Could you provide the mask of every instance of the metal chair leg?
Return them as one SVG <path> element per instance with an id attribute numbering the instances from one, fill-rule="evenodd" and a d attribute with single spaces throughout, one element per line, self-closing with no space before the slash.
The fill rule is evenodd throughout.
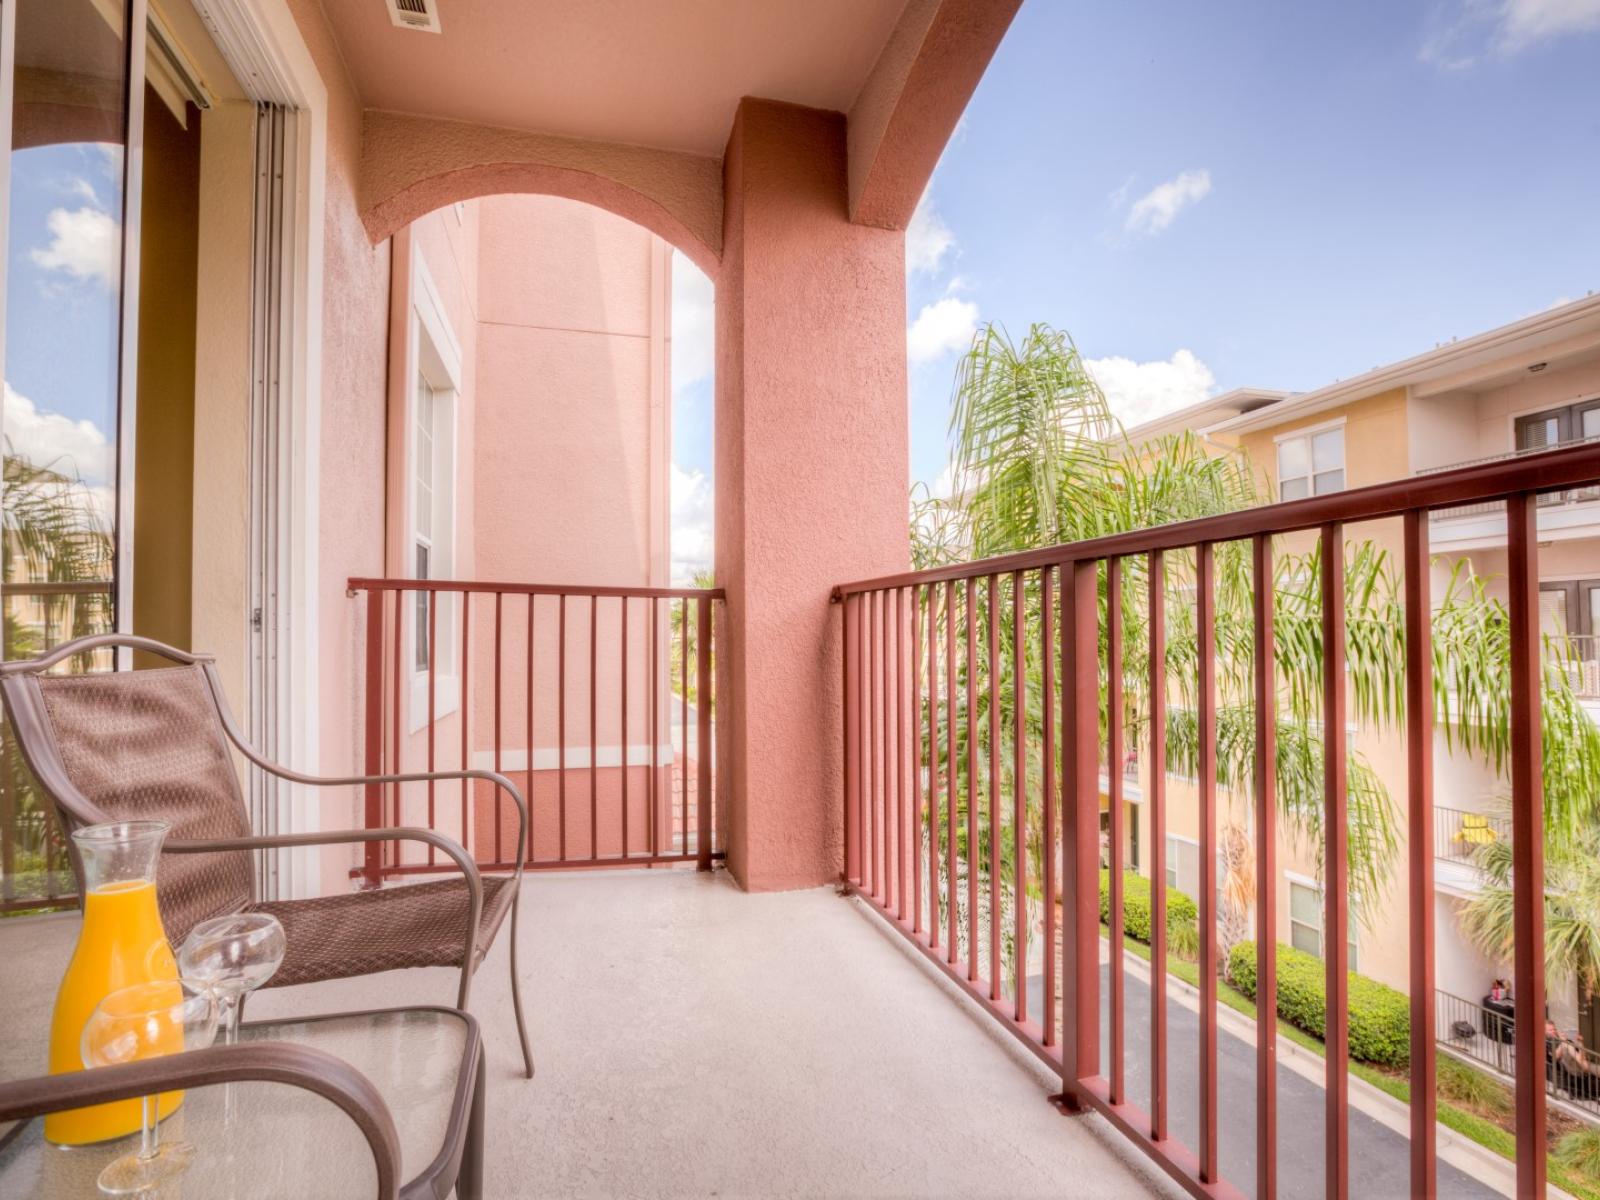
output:
<path id="1" fill-rule="evenodd" d="M 512 998 L 525 1067 L 525 1076 L 529 1079 L 533 1078 L 535 1069 L 526 1027 L 520 992 L 519 973 L 517 968 L 518 920 L 520 904 L 520 890 L 518 895 L 514 897 L 511 927 L 510 966 Z"/>

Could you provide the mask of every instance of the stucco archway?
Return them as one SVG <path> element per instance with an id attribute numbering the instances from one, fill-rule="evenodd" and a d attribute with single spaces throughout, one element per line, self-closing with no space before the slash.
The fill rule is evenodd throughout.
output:
<path id="1" fill-rule="evenodd" d="M 646 228 L 682 251 L 711 278 L 717 278 L 722 250 L 722 185 L 720 161 L 695 155 L 581 141 L 390 113 L 368 112 L 364 120 L 361 217 L 369 237 L 375 244 L 427 213 L 457 201 L 496 194 L 546 194 L 594 205 Z"/>

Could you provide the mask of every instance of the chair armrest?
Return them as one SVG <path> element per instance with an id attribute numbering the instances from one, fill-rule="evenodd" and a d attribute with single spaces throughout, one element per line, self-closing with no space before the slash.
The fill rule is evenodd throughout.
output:
<path id="1" fill-rule="evenodd" d="M 455 862 L 466 880 L 468 891 L 468 919 L 463 955 L 463 964 L 470 964 L 474 954 L 482 907 L 482 879 L 475 862 L 458 842 L 434 831 L 411 827 L 395 827 L 371 830 L 340 830 L 216 839 L 180 839 L 165 841 L 162 853 L 196 854 L 306 846 L 330 845 L 405 840 L 418 841 L 438 848 Z"/>
<path id="2" fill-rule="evenodd" d="M 216 1046 L 113 1066 L 0 1083 L 0 1120 L 23 1120 L 65 1110 L 185 1088 L 197 1088 L 239 1081 L 259 1081 L 280 1083 L 314 1093 L 336 1105 L 355 1123 L 373 1153 L 379 1200 L 394 1200 L 398 1195 L 401 1159 L 398 1137 L 391 1114 L 374 1085 L 349 1063 L 314 1047 L 279 1042 Z"/>
<path id="3" fill-rule="evenodd" d="M 508 793 L 516 806 L 519 819 L 517 876 L 521 876 L 530 818 L 526 802 L 519 788 L 507 777 L 497 772 L 476 769 L 435 772 L 418 772 L 332 777 L 310 775 L 284 767 L 260 756 L 245 743 L 235 739 L 235 743 L 254 764 L 273 776 L 289 782 L 315 787 L 335 787 L 471 780 L 485 781 Z"/>

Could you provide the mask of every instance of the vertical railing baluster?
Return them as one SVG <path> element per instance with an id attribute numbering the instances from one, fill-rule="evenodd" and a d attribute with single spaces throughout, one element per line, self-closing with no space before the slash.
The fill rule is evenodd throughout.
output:
<path id="1" fill-rule="evenodd" d="M 1199 962 L 1201 1054 L 1200 1069 L 1200 1179 L 1211 1184 L 1218 1180 L 1217 980 L 1216 843 L 1217 798 L 1214 545 L 1203 542 L 1196 548 L 1198 736 L 1200 855 L 1199 910 L 1200 955 Z"/>
<path id="2" fill-rule="evenodd" d="M 845 788 L 844 836 L 845 852 L 843 879 L 846 886 L 859 883 L 860 777 L 861 768 L 857 690 L 859 682 L 858 634 L 859 602 L 857 594 L 848 594 L 843 599 L 843 622 L 842 645 Z"/>
<path id="3" fill-rule="evenodd" d="M 494 610 L 493 719 L 494 727 L 493 770 L 497 773 L 502 773 L 502 638 L 503 594 L 497 590 L 494 594 Z M 501 789 L 494 787 L 494 862 L 499 863 L 504 862 L 502 850 L 502 806 Z"/>
<path id="4" fill-rule="evenodd" d="M 679 597 L 677 601 L 679 608 L 680 631 L 679 644 L 679 688 L 680 730 L 679 741 L 681 749 L 679 779 L 680 804 L 679 813 L 679 833 L 677 853 L 680 858 L 688 855 L 689 807 L 689 709 L 688 689 L 689 669 L 689 617 L 687 597 Z"/>
<path id="5" fill-rule="evenodd" d="M 1025 637 L 1026 603 L 1025 575 L 1019 571 L 1011 573 L 1013 634 L 1011 647 L 1013 680 L 1013 847 L 1014 1019 L 1019 1022 L 1027 1020 L 1027 891 L 1026 782 L 1027 752 L 1026 729 L 1026 656 Z"/>
<path id="6" fill-rule="evenodd" d="M 533 829 L 539 809 L 533 784 L 534 731 L 533 720 L 533 704 L 534 662 L 538 661 L 534 656 L 533 640 L 534 634 L 534 602 L 540 598 L 528 591 L 528 677 L 525 681 L 528 694 L 526 701 L 528 724 L 528 777 L 522 794 L 528 804 L 528 847 L 525 852 L 529 862 L 533 862 L 534 856 Z"/>
<path id="7" fill-rule="evenodd" d="M 1430 1199 L 1437 1195 L 1436 1098 L 1436 1054 L 1433 1012 L 1435 988 L 1434 894 L 1433 731 L 1432 619 L 1428 513 L 1411 509 L 1404 516 L 1406 656 L 1406 718 L 1410 947 L 1411 1195 Z"/>
<path id="8" fill-rule="evenodd" d="M 630 854 L 629 821 L 629 791 L 630 751 L 628 733 L 629 714 L 628 709 L 628 620 L 629 598 L 624 596 L 620 599 L 619 614 L 620 657 L 620 730 L 619 734 L 621 785 L 621 856 L 626 859 Z"/>
<path id="9" fill-rule="evenodd" d="M 1323 696 L 1325 831 L 1324 874 L 1325 880 L 1323 949 L 1326 972 L 1326 1193 L 1328 1200 L 1345 1200 L 1348 1194 L 1348 824 L 1345 653 L 1345 578 L 1342 524 L 1324 524 L 1320 534 L 1323 643 Z"/>
<path id="10" fill-rule="evenodd" d="M 650 776 L 648 789 L 649 821 L 647 848 L 652 857 L 660 855 L 660 806 L 659 753 L 661 709 L 659 628 L 661 620 L 658 596 L 652 596 L 650 603 L 650 693 L 648 703 L 650 718 Z M 669 794 L 666 801 L 670 810 L 671 799 Z"/>
<path id="11" fill-rule="evenodd" d="M 598 860 L 598 782 L 599 774 L 598 751 L 598 658 L 597 653 L 599 596 L 590 595 L 590 605 L 588 686 L 589 694 L 589 729 L 590 737 L 589 760 L 590 826 L 589 861 Z"/>
<path id="12" fill-rule="evenodd" d="M 1056 779 L 1055 694 L 1054 567 L 1044 567 L 1040 573 L 1041 658 L 1042 666 L 1042 791 L 1043 818 L 1041 855 L 1043 870 L 1043 983 L 1042 1006 L 1043 1046 L 1052 1047 L 1057 1042 L 1056 1013 L 1057 977 L 1056 865 L 1056 810 L 1059 792 Z"/>
<path id="13" fill-rule="evenodd" d="M 990 1000 L 998 1002 L 1002 996 L 1000 851 L 1002 819 L 1001 801 L 1000 710 L 1002 697 L 999 664 L 999 624 L 998 577 L 991 573 L 987 578 L 987 680 L 989 691 L 988 753 L 989 789 L 988 865 L 989 869 L 989 968 Z"/>
<path id="14" fill-rule="evenodd" d="M 1147 781 L 1150 808 L 1151 846 L 1151 961 L 1150 1008 L 1151 1021 L 1151 1138 L 1159 1143 L 1168 1137 L 1167 1014 L 1166 795 L 1166 679 L 1165 558 L 1161 549 L 1149 553 L 1148 572 L 1149 763 Z"/>
<path id="15" fill-rule="evenodd" d="M 436 710 L 437 686 L 436 682 L 438 593 L 430 590 L 424 593 L 428 596 L 427 678 L 426 676 L 428 722 L 427 751 L 428 773 L 435 773 L 437 715 Z M 427 786 L 428 827 L 431 831 L 436 829 L 436 793 L 435 780 L 429 779 Z M 428 863 L 431 868 L 436 865 L 435 848 L 430 844 L 428 850 Z"/>
<path id="16" fill-rule="evenodd" d="M 567 650 L 566 621 L 566 593 L 561 593 L 559 597 L 558 620 L 558 678 L 557 682 L 558 744 L 558 804 L 559 834 L 558 857 L 560 861 L 567 862 L 567 819 L 566 815 L 567 771 L 566 752 L 567 748 L 566 727 L 567 694 L 566 685 L 566 664 Z"/>
<path id="17" fill-rule="evenodd" d="M 697 805 L 696 830 L 697 871 L 710 871 L 712 867 L 713 839 L 712 816 L 712 717 L 714 703 L 712 665 L 713 637 L 713 612 L 710 598 L 703 595 L 696 598 L 697 614 L 696 696 L 697 722 Z"/>
<path id="18" fill-rule="evenodd" d="M 922 874 L 921 826 L 923 817 L 922 696 L 922 669 L 923 589 L 914 585 L 912 589 L 911 676 L 913 709 L 912 722 L 913 817 L 910 830 L 910 850 L 912 881 L 912 932 L 916 934 L 922 931 Z"/>
<path id="19" fill-rule="evenodd" d="M 898 724 L 894 678 L 898 663 L 893 652 L 898 649 L 898 630 L 893 623 L 896 615 L 893 592 L 883 592 L 884 640 L 882 685 L 884 700 L 883 723 L 885 782 L 884 811 L 883 876 L 885 880 L 884 908 L 887 912 L 893 906 L 899 887 L 895 866 L 894 840 L 899 836 L 898 804 L 900 758 L 895 734 Z"/>
<path id="20" fill-rule="evenodd" d="M 1544 946 L 1544 837 L 1542 763 L 1542 645 L 1539 615 L 1536 496 L 1524 493 L 1507 499 L 1509 614 L 1511 665 L 1511 762 L 1514 991 L 1519 1018 L 1514 1025 L 1517 1189 L 1519 1196 L 1544 1196 L 1546 1189 L 1546 1145 L 1545 1060 L 1543 1018 L 1546 1000 Z"/>
<path id="21" fill-rule="evenodd" d="M 978 787 L 978 731 L 975 700 L 977 671 L 976 640 L 977 617 L 975 580 L 969 577 L 965 582 L 964 601 L 966 667 L 965 696 L 965 727 L 967 751 L 966 786 L 967 820 L 967 898 L 968 908 L 967 977 L 972 983 L 978 979 L 979 916 L 978 911 L 978 833 L 977 814 L 979 806 Z"/>
<path id="22" fill-rule="evenodd" d="M 405 591 L 396 589 L 395 594 L 394 639 L 394 671 L 389 681 L 389 770 L 396 774 L 405 773 L 405 754 L 400 736 L 400 713 L 403 695 L 410 702 L 411 690 L 409 685 L 402 692 L 402 681 L 411 677 L 402 669 L 403 655 L 402 644 L 405 640 Z M 402 826 L 409 823 L 401 814 L 406 795 L 400 782 L 396 780 L 389 790 L 390 809 L 384 820 L 385 826 Z M 390 845 L 381 847 L 382 861 L 393 862 L 401 861 L 397 846 Z"/>
<path id="23" fill-rule="evenodd" d="M 907 634 L 906 589 L 898 588 L 895 593 L 896 667 L 895 676 L 896 698 L 896 861 L 895 872 L 897 892 L 896 915 L 902 922 L 906 916 L 908 895 L 906 871 L 906 843 L 909 829 L 907 759 L 910 752 L 911 728 L 907 697 L 907 671 L 915 665 L 906 661 Z"/>
<path id="24" fill-rule="evenodd" d="M 1252 541 L 1252 575 L 1255 600 L 1253 658 L 1255 719 L 1254 780 L 1256 855 L 1256 971 L 1257 1119 L 1256 1124 L 1257 1200 L 1275 1200 L 1277 1183 L 1276 972 L 1276 908 L 1277 886 L 1276 822 L 1276 678 L 1274 612 L 1274 576 L 1271 537 L 1261 533 Z M 1431 1029 L 1426 1037 L 1431 1047 Z"/>
<path id="25" fill-rule="evenodd" d="M 385 592 L 375 589 L 367 591 L 365 683 L 365 742 L 364 771 L 371 777 L 382 773 L 383 687 L 382 669 Z M 376 889 L 381 883 L 381 845 L 377 842 L 369 842 L 364 846 L 362 887 Z M 366 784 L 364 791 L 365 822 L 368 829 L 382 828 L 383 824 L 382 803 L 382 784 Z M 8 774 L 3 785 L 9 798 L 13 776 Z M 9 885 L 12 877 L 8 870 L 6 878 Z M 8 826 L 7 835 L 9 845 L 10 830 Z"/>
<path id="26" fill-rule="evenodd" d="M 1066 565 L 1062 586 L 1063 694 L 1063 750 L 1066 779 L 1062 835 L 1063 853 L 1062 881 L 1064 922 L 1061 971 L 1063 979 L 1062 1101 L 1070 1108 L 1080 1108 L 1079 1081 L 1098 1074 L 1099 1035 L 1098 901 L 1097 884 L 1099 806 L 1098 565 L 1093 559 Z"/>
<path id="27" fill-rule="evenodd" d="M 957 782 L 958 760 L 957 752 L 956 629 L 955 582 L 950 581 L 945 584 L 946 762 L 946 793 L 947 829 L 946 844 L 947 962 L 953 964 L 957 961 L 959 946 L 959 910 L 957 892 Z"/>
<path id="28" fill-rule="evenodd" d="M 469 679 L 470 669 L 470 621 L 472 592 L 462 590 L 459 594 L 462 611 L 462 632 L 458 703 L 458 716 L 461 734 L 461 770 L 471 770 L 469 737 L 471 712 Z M 477 858 L 468 830 L 469 799 L 467 778 L 463 777 L 460 782 L 461 812 L 461 831 L 460 844 Z"/>
<path id="29" fill-rule="evenodd" d="M 928 690 L 929 698 L 929 804 L 928 835 L 929 947 L 937 947 L 941 927 L 939 864 L 940 860 L 938 799 L 940 776 L 938 651 L 938 607 L 939 587 L 935 584 L 928 589 L 929 601 L 927 644 Z"/>
<path id="30" fill-rule="evenodd" d="M 1107 792 L 1109 812 L 1109 919 L 1110 975 L 1109 979 L 1110 1037 L 1109 1098 L 1114 1105 L 1125 1102 L 1125 1017 L 1123 841 L 1125 837 L 1123 807 L 1123 683 L 1122 676 L 1123 638 L 1121 561 L 1111 557 L 1105 564 L 1106 592 L 1106 666 Z"/>
<path id="31" fill-rule="evenodd" d="M 878 754 L 878 649 L 880 622 L 878 618 L 878 598 L 881 592 L 867 592 L 867 865 L 867 894 L 877 900 L 878 892 L 878 827 L 882 822 L 878 821 L 878 763 L 882 755 Z"/>

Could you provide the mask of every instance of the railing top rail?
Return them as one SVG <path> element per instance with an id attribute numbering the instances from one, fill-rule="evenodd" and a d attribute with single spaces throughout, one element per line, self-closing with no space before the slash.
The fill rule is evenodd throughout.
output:
<path id="1" fill-rule="evenodd" d="M 693 599 L 704 597 L 716 600 L 726 600 L 725 588 L 645 587 L 626 587 L 567 584 L 536 584 L 507 582 L 350 577 L 347 582 L 348 593 L 365 592 L 415 591 L 528 595 L 563 595 L 593 597 Z"/>
<path id="2" fill-rule="evenodd" d="M 1600 442 L 1600 436 L 1591 436 L 1584 438 L 1578 438 L 1559 443 L 1554 447 L 1527 447 L 1431 467 L 1419 468 L 1417 474 L 1422 475 L 1431 475 L 1466 467 L 1500 462 L 1527 457 L 1554 449 L 1564 449 L 1582 445 L 1592 445 Z"/>
<path id="3" fill-rule="evenodd" d="M 1239 539 L 1296 532 L 1328 524 L 1392 518 L 1416 509 L 1430 509 L 1584 485 L 1600 481 L 1600 443 L 1555 448 L 1515 459 L 1452 469 L 1359 488 L 974 561 L 841 584 L 832 591 L 835 602 L 851 594 L 972 578 Z"/>

